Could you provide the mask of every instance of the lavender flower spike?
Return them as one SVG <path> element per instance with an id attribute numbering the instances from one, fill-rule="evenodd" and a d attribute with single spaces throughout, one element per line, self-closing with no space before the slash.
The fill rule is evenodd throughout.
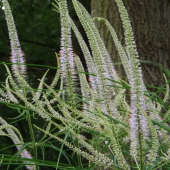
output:
<path id="1" fill-rule="evenodd" d="M 3 5 L 3 9 L 5 13 L 7 24 L 8 29 L 9 33 L 10 42 L 11 50 L 11 56 L 10 58 L 12 63 L 14 63 L 12 66 L 12 70 L 15 76 L 16 77 L 17 77 L 16 72 L 23 76 L 24 78 L 28 77 L 26 75 L 27 72 L 25 71 L 27 70 L 25 64 L 24 66 L 25 61 L 24 54 L 21 49 L 20 44 L 17 33 L 14 21 L 11 10 L 9 4 L 7 0 L 4 0 L 2 1 Z M 18 63 L 21 65 L 14 64 L 17 63 Z"/>

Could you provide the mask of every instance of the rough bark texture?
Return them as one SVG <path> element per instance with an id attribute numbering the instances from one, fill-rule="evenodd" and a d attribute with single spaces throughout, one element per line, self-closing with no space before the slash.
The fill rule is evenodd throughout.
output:
<path id="1" fill-rule="evenodd" d="M 134 32 L 136 42 L 140 58 L 140 60 L 148 60 L 153 62 L 150 64 L 142 63 L 142 67 L 145 83 L 147 83 L 155 86 L 159 86 L 163 85 L 164 81 L 162 73 L 163 71 L 159 67 L 154 65 L 155 62 L 161 64 L 168 69 L 170 68 L 170 1 L 168 0 L 123 0 L 124 3 L 128 11 Z M 114 0 L 91 0 L 91 13 L 92 17 L 103 17 L 107 19 L 115 29 L 122 43 L 124 44 L 123 30 L 122 25 L 120 19 L 118 10 Z M 120 62 L 120 57 L 119 59 L 118 54 L 114 45 L 110 34 L 104 23 L 96 21 L 96 26 L 98 28 L 102 38 L 104 41 L 114 63 Z M 124 73 L 121 66 L 118 66 L 119 74 L 124 77 Z"/>

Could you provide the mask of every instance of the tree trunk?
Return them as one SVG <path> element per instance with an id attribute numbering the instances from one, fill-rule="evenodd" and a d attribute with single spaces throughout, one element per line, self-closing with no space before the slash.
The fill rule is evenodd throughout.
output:
<path id="1" fill-rule="evenodd" d="M 154 63 L 160 64 L 168 69 L 170 68 L 170 0 L 156 0 L 158 1 L 153 0 L 147 1 L 149 0 L 123 0 L 124 3 L 128 12 L 131 22 L 134 33 L 136 43 L 140 58 L 140 60 L 147 60 L 152 61 L 150 64 L 142 63 L 142 69 L 145 83 L 156 86 L 161 86 L 164 84 L 163 71 L 160 67 L 156 66 Z M 115 29 L 123 45 L 124 43 L 123 30 L 119 14 L 118 9 L 114 0 L 91 0 L 91 13 L 92 17 L 102 17 L 106 18 Z M 105 43 L 109 53 L 114 63 L 121 62 L 114 44 L 113 43 L 111 35 L 103 22 L 96 21 L 96 25 L 99 30 L 101 36 Z M 124 78 L 124 72 L 121 65 L 117 66 L 118 72 Z"/>

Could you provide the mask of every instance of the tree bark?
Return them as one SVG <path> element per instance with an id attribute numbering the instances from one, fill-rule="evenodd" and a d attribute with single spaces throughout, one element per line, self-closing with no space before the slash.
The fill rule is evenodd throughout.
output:
<path id="1" fill-rule="evenodd" d="M 149 64 L 142 63 L 142 68 L 144 80 L 145 83 L 156 86 L 161 86 L 165 83 L 162 72 L 163 73 L 162 69 L 154 64 L 155 63 L 160 64 L 168 69 L 170 68 L 170 0 L 156 0 L 158 1 L 152 0 L 123 0 L 124 4 L 128 12 L 131 22 L 134 33 L 136 43 L 140 58 L 140 60 L 148 60 L 153 62 Z M 91 13 L 92 17 L 103 17 L 107 19 L 115 29 L 123 45 L 124 43 L 123 30 L 122 25 L 119 14 L 118 9 L 114 0 L 91 0 Z M 109 53 L 114 63 L 121 62 L 114 44 L 113 43 L 111 35 L 103 22 L 96 21 L 96 25 L 99 31 L 101 36 L 105 43 Z M 117 67 L 119 74 L 123 77 L 125 76 L 121 65 Z"/>

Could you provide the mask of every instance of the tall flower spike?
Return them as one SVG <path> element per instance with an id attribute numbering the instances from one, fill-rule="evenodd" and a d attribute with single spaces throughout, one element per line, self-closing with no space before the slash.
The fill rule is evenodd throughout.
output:
<path id="1" fill-rule="evenodd" d="M 9 4 L 7 0 L 4 0 L 2 1 L 3 5 L 3 9 L 5 13 L 6 20 L 9 33 L 10 42 L 11 50 L 11 55 L 10 59 L 13 64 L 12 67 L 13 74 L 17 77 L 16 72 L 23 76 L 25 78 L 27 77 L 27 73 L 26 71 L 27 69 L 25 64 L 24 66 L 25 61 L 24 54 L 21 49 L 20 44 L 17 33 L 14 21 L 11 10 Z M 16 64 L 17 63 L 19 64 Z"/>
<path id="2" fill-rule="evenodd" d="M 130 136 L 131 134 L 131 155 L 135 157 L 138 155 L 137 151 L 138 145 L 140 149 L 140 157 L 143 157 L 142 149 L 144 148 L 146 144 L 145 140 L 148 136 L 149 129 L 148 128 L 148 124 L 146 119 L 142 112 L 138 109 L 136 105 L 139 105 L 145 112 L 146 108 L 146 107 L 144 95 L 144 85 L 142 76 L 142 72 L 138 58 L 139 58 L 135 41 L 134 42 L 134 37 L 132 28 L 128 14 L 126 9 L 122 1 L 120 0 L 115 0 L 116 3 L 119 10 L 122 23 L 124 30 L 125 37 L 126 49 L 129 60 L 129 68 L 131 68 L 131 80 L 129 80 L 131 87 L 131 120 L 130 118 L 131 131 Z M 142 162 L 140 166 L 143 166 Z"/>
<path id="3" fill-rule="evenodd" d="M 74 60 L 72 47 L 71 34 L 71 30 L 70 26 L 69 21 L 68 9 L 66 0 L 59 0 L 59 6 L 61 18 L 61 42 L 60 59 L 60 64 L 62 76 L 63 76 L 67 84 L 68 79 L 67 81 L 67 76 L 68 72 L 70 73 L 72 78 L 74 78 L 74 68 L 75 68 L 74 64 Z"/>

